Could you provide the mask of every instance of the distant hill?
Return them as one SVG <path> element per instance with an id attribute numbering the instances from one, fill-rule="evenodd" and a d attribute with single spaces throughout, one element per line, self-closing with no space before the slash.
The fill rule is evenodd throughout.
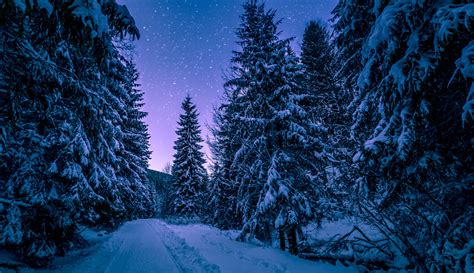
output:
<path id="1" fill-rule="evenodd" d="M 147 174 L 150 184 L 154 186 L 155 192 L 156 213 L 156 217 L 161 217 L 163 210 L 166 205 L 170 191 L 171 187 L 172 180 L 172 176 L 168 174 L 153 170 L 148 169 L 148 174 Z"/>
<path id="2" fill-rule="evenodd" d="M 168 174 L 161 172 L 149 169 L 148 170 L 148 175 L 147 175 L 150 182 L 150 183 L 154 185 L 156 190 L 158 194 L 163 193 L 170 187 L 168 187 L 172 182 L 172 176 Z"/>

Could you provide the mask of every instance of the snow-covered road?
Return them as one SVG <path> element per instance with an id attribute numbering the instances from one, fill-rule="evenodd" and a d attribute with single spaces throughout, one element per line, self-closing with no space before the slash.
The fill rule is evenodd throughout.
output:
<path id="1" fill-rule="evenodd" d="M 143 272 L 171 272 L 169 273 L 179 272 L 178 267 L 174 262 L 174 260 L 156 231 L 160 227 L 149 221 L 141 220 L 127 223 L 121 228 L 95 253 L 91 256 L 85 259 L 73 272 L 81 273 L 94 272 L 104 272 L 108 273 L 119 272 L 135 272 L 139 269 Z"/>
<path id="2" fill-rule="evenodd" d="M 100 272 L 109 273 L 133 273 L 137 272 L 146 273 L 151 273 L 164 272 L 168 273 L 191 272 L 219 272 L 218 267 L 210 264 L 204 259 L 200 255 L 196 250 L 190 247 L 167 227 L 164 222 L 152 219 L 143 219 L 126 223 L 116 232 L 111 237 L 99 250 L 83 261 L 71 272 L 76 273 L 96 273 Z"/>
<path id="3" fill-rule="evenodd" d="M 119 229 L 98 242 L 94 247 L 57 259 L 51 269 L 37 270 L 23 268 L 20 272 L 69 273 L 148 273 L 202 272 L 243 273 L 249 272 L 266 273 L 288 272 L 299 273 L 357 272 L 354 268 L 350 268 L 303 260 L 277 249 L 237 242 L 231 239 L 231 233 L 223 231 L 204 225 L 170 225 L 160 220 L 154 219 L 143 219 L 126 223 Z"/>

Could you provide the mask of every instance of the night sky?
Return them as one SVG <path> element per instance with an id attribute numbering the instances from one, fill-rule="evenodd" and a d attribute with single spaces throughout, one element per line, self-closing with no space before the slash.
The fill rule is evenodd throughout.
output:
<path id="1" fill-rule="evenodd" d="M 166 163 L 173 161 L 176 122 L 181 111 L 180 105 L 187 92 L 192 96 L 200 114 L 200 120 L 204 140 L 208 134 L 207 125 L 212 122 L 212 110 L 214 105 L 218 105 L 223 83 L 222 76 L 229 66 L 231 51 L 237 49 L 235 31 L 240 22 L 239 16 L 243 10 L 241 5 L 245 0 L 118 0 L 118 2 L 127 6 L 141 31 L 141 39 L 136 42 L 136 63 L 141 76 L 140 81 L 141 87 L 145 92 L 145 109 L 149 114 L 146 119 L 151 137 L 152 158 L 150 162 L 150 169 L 161 170 Z M 296 37 L 293 46 L 298 53 L 305 25 L 310 20 L 319 18 L 326 21 L 331 17 L 330 12 L 335 6 L 338 0 L 267 0 L 267 6 L 277 10 L 277 19 L 284 18 L 281 27 L 283 38 Z M 208 153 L 207 147 L 203 150 Z"/>

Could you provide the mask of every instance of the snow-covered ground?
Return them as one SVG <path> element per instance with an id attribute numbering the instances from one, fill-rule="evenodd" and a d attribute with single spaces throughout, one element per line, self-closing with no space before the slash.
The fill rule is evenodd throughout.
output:
<path id="1" fill-rule="evenodd" d="M 89 232 L 86 236 L 88 240 L 94 243 L 91 247 L 72 253 L 68 256 L 56 259 L 51 268 L 42 270 L 26 268 L 21 268 L 17 271 L 24 273 L 118 273 L 125 272 L 148 273 L 201 272 L 236 272 L 240 273 L 251 272 L 263 273 L 270 272 L 318 273 L 335 272 L 356 272 L 355 268 L 348 268 L 341 265 L 335 266 L 328 264 L 300 259 L 277 249 L 238 242 L 232 239 L 233 233 L 219 230 L 205 225 L 170 225 L 160 220 L 153 219 L 139 220 L 126 223 L 117 231 L 109 235 Z M 0 268 L 1 273 L 16 272 Z"/>
<path id="2" fill-rule="evenodd" d="M 185 239 L 186 243 L 198 250 L 205 259 L 218 266 L 221 272 L 252 273 L 250 272 L 263 273 L 283 272 L 292 273 L 321 273 L 330 272 L 334 273 L 341 272 L 357 272 L 355 268 L 349 268 L 341 265 L 335 266 L 325 263 L 312 261 L 301 259 L 278 249 L 267 247 L 263 247 L 245 243 L 238 242 L 232 239 L 235 235 L 235 233 L 223 231 L 204 225 L 187 225 L 179 226 L 169 225 L 170 228 L 180 237 Z"/>

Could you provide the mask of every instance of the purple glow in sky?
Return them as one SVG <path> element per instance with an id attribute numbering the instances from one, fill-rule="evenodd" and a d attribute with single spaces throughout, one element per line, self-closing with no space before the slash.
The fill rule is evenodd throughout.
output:
<path id="1" fill-rule="evenodd" d="M 235 30 L 240 24 L 239 16 L 243 10 L 241 6 L 244 0 L 117 0 L 126 5 L 133 16 L 141 32 L 141 39 L 136 42 L 136 61 L 140 76 L 141 89 L 146 93 L 144 110 L 150 113 L 146 119 L 151 137 L 152 158 L 150 162 L 150 169 L 161 170 L 167 162 L 172 162 L 174 152 L 173 147 L 176 136 L 175 132 L 177 119 L 181 110 L 181 103 L 188 92 L 192 96 L 200 114 L 200 122 L 204 140 L 208 132 L 206 126 L 211 123 L 213 106 L 218 105 L 223 83 L 222 74 L 228 68 L 232 50 L 238 49 L 236 42 Z M 281 29 L 283 38 L 296 37 L 293 47 L 298 52 L 305 26 L 309 20 L 316 19 L 328 20 L 338 0 L 266 0 L 267 6 L 277 10 L 277 18 L 283 18 Z M 203 151 L 209 154 L 207 146 Z"/>

